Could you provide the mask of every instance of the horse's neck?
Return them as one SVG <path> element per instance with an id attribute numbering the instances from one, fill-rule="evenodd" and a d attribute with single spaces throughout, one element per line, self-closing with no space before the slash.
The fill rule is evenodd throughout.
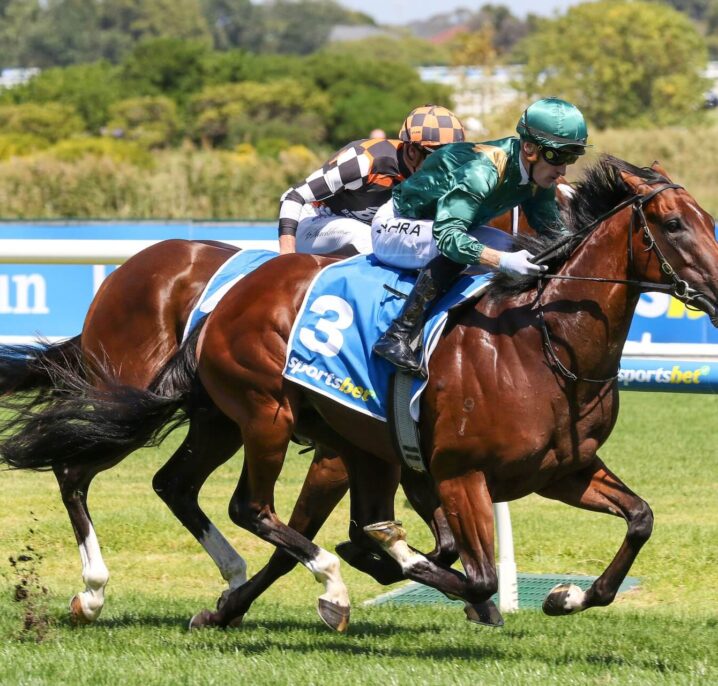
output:
<path id="1" fill-rule="evenodd" d="M 541 297 L 551 331 L 572 348 L 572 354 L 583 376 L 603 375 L 615 373 L 639 297 L 638 289 L 624 284 L 554 279 L 549 282 Z M 630 209 L 613 216 L 604 222 L 590 234 L 557 273 L 562 276 L 591 277 L 621 280 L 631 279 L 628 246 Z"/>

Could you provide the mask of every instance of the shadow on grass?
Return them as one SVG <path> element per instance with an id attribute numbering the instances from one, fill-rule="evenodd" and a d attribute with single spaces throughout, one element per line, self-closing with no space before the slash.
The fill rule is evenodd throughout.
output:
<path id="1" fill-rule="evenodd" d="M 497 629 L 469 625 L 460 614 L 447 620 L 447 613 L 415 613 L 407 617 L 384 613 L 354 619 L 347 635 L 339 635 L 326 628 L 319 619 L 306 611 L 298 617 L 288 617 L 278 608 L 264 608 L 264 612 L 247 618 L 241 627 L 234 629 L 205 629 L 188 632 L 191 608 L 182 603 L 167 607 L 161 613 L 149 608 L 101 618 L 99 623 L 81 630 L 101 633 L 128 630 L 128 638 L 147 630 L 149 642 L 159 641 L 158 651 L 178 651 L 195 655 L 216 654 L 229 656 L 264 657 L 278 653 L 295 656 L 324 655 L 351 660 L 356 656 L 417 660 L 472 662 L 492 660 L 513 664 L 529 662 L 560 668 L 567 667 L 593 673 L 614 669 L 619 673 L 637 669 L 644 674 L 688 674 L 699 660 L 712 662 L 706 643 L 716 623 L 714 617 L 685 623 L 673 617 L 650 616 L 648 625 L 645 616 L 625 614 L 612 616 L 590 615 L 558 620 L 544 618 L 538 613 L 521 613 L 511 618 L 512 625 Z M 697 644 L 674 655 L 673 649 L 686 628 L 687 623 L 696 633 Z M 63 631 L 67 631 L 70 622 L 65 618 Z"/>

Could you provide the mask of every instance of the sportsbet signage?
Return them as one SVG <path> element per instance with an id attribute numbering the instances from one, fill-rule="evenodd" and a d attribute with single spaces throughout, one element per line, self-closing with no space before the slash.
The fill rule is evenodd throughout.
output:
<path id="1" fill-rule="evenodd" d="M 688 309 L 684 304 L 664 293 L 646 293 L 640 298 L 624 351 L 619 379 L 620 386 L 637 390 L 653 390 L 699 392 L 718 392 L 718 331 L 704 313 Z"/>
<path id="2" fill-rule="evenodd" d="M 641 296 L 625 348 L 619 380 L 622 387 L 631 389 L 700 392 L 718 392 L 718 331 L 703 313 L 689 310 L 680 302 L 663 293 L 649 293 Z M 73 336 L 80 332 L 85 314 L 94 294 L 104 278 L 114 267 L 107 265 L 94 265 L 0 264 L 0 343 L 17 343 L 30 341 L 39 336 L 55 339 Z M 161 240 L 167 238 L 230 240 L 253 247 L 269 247 L 276 239 L 276 228 L 272 225 L 131 222 L 123 223 L 0 223 L 0 242 L 16 239 L 46 240 L 50 239 L 125 240 Z"/>

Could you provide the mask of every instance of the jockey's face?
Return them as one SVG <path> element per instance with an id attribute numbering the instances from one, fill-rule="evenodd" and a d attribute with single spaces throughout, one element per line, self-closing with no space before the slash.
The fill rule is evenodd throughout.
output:
<path id="1" fill-rule="evenodd" d="M 539 157 L 533 168 L 533 180 L 540 188 L 548 188 L 555 184 L 557 179 L 566 174 L 567 165 L 565 164 L 559 166 L 551 165 L 543 159 Z"/>
<path id="2" fill-rule="evenodd" d="M 428 155 L 428 152 L 418 145 L 413 143 L 407 144 L 403 144 L 403 151 L 404 161 L 406 165 L 411 171 L 413 173 L 419 170 Z"/>
<path id="3" fill-rule="evenodd" d="M 541 188 L 548 188 L 554 185 L 559 177 L 565 175 L 568 164 L 563 164 L 559 165 L 551 164 L 543 158 L 537 145 L 528 141 L 522 141 L 521 152 L 525 166 L 533 165 L 532 170 L 532 181 Z"/>

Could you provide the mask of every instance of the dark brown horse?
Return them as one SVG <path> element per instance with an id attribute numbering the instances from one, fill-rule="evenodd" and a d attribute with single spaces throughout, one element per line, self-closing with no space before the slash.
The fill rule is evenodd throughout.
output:
<path id="1" fill-rule="evenodd" d="M 172 391 L 171 383 L 159 390 L 154 383 L 159 372 L 178 349 L 188 315 L 212 275 L 237 249 L 232 246 L 215 242 L 168 240 L 143 250 L 110 274 L 103 283 L 90 306 L 81 335 L 60 344 L 4 348 L 0 354 L 0 393 L 6 396 L 5 401 L 27 412 L 39 406 L 54 393 L 53 388 L 60 375 L 83 367 L 86 360 L 102 360 L 123 383 L 142 389 L 151 388 L 164 392 Z M 154 480 L 155 489 L 181 521 L 205 547 L 232 588 L 246 581 L 246 564 L 206 517 L 198 505 L 197 494 L 206 477 L 236 451 L 235 428 L 226 423 L 227 435 L 220 425 L 213 436 L 213 449 L 195 438 L 212 412 L 202 408 L 193 424 L 193 431 Z M 98 445 L 94 460 L 83 464 L 56 462 L 52 467 L 79 546 L 85 590 L 72 598 L 70 609 L 73 620 L 83 623 L 95 621 L 102 609 L 109 573 L 103 559 L 87 505 L 88 490 L 96 474 L 117 464 L 140 445 L 141 441 L 118 442 L 108 439 L 104 444 Z M 51 439 L 37 446 L 37 450 L 53 452 L 54 446 Z M 101 381 L 90 372 L 87 380 L 101 386 Z M 197 460 L 197 466 L 187 470 L 189 456 Z M 6 397 L 17 392 L 23 392 L 17 400 Z"/>
<path id="2" fill-rule="evenodd" d="M 556 278 L 530 283 L 496 284 L 492 293 L 456 314 L 438 346 L 430 364 L 430 380 L 422 402 L 421 435 L 425 455 L 459 551 L 465 575 L 430 561 L 408 547 L 393 515 L 393 498 L 400 475 L 387 425 L 318 396 L 282 378 L 287 338 L 309 283 L 327 260 L 311 256 L 285 256 L 265 264 L 235 287 L 211 314 L 200 343 L 199 375 L 213 402 L 240 427 L 245 449 L 245 468 L 229 507 L 232 520 L 298 559 L 326 584 L 319 611 L 328 623 L 342 630 L 348 621 L 349 603 L 335 557 L 283 523 L 273 509 L 273 491 L 291 436 L 296 432 L 336 449 L 348 461 L 352 502 L 352 539 L 369 549 L 377 545 L 397 560 L 406 576 L 423 581 L 474 606 L 486 601 L 497 589 L 494 555 L 492 503 L 536 493 L 585 509 L 624 517 L 629 529 L 617 555 L 587 592 L 563 584 L 551 591 L 543 607 L 550 614 L 567 614 L 610 603 L 653 527 L 651 508 L 604 465 L 597 453 L 614 426 L 618 408 L 616 374 L 635 305 L 642 290 L 666 290 L 708 312 L 718 326 L 718 251 L 712 219 L 685 190 L 671 183 L 660 168 L 639 169 L 609 157 L 588 171 L 571 205 L 573 233 L 542 251 Z M 242 616 L 245 586 L 238 588 L 218 612 L 204 611 L 193 619 L 194 626 L 226 626 Z"/>
<path id="3" fill-rule="evenodd" d="M 22 391 L 40 391 L 28 408 L 25 395 L 19 406 L 26 412 L 48 398 L 46 392 L 69 370 L 78 370 L 86 361 L 99 361 L 113 372 L 113 381 L 169 395 L 174 389 L 172 378 L 158 378 L 158 372 L 177 351 L 189 312 L 214 271 L 237 250 L 225 244 L 174 240 L 151 246 L 126 262 L 105 280 L 90 307 L 81 335 L 62 344 L 4 349 L 0 354 L 0 394 Z M 235 425 L 220 414 L 200 391 L 191 399 L 189 435 L 152 482 L 156 491 L 209 553 L 232 590 L 246 580 L 246 564 L 204 514 L 198 503 L 198 491 L 211 472 L 232 456 L 242 443 Z M 76 622 L 92 622 L 100 615 L 104 602 L 104 589 L 109 578 L 86 502 L 91 481 L 100 472 L 116 465 L 144 441 L 136 436 L 124 442 L 110 439 L 96 442 L 91 461 L 54 461 L 52 465 L 80 549 L 86 590 L 74 596 L 69 609 Z M 290 524 L 312 538 L 348 489 L 348 479 L 343 463 L 332 452 L 317 450 Z M 432 528 L 438 544 L 434 556 L 449 562 L 455 556 L 448 528 L 443 521 L 431 519 L 436 505 L 417 475 L 405 475 L 414 504 Z M 401 569 L 372 553 L 366 554 L 348 542 L 338 548 L 344 557 L 385 584 L 402 578 Z M 279 553 L 274 555 L 268 566 L 252 581 L 252 599 L 296 564 L 295 559 Z M 32 443 L 36 455 L 55 451 L 49 431 Z M 509 213 L 493 222 L 503 230 L 516 232 L 517 227 Z M 90 371 L 86 380 L 101 388 L 104 382 Z M 517 223 L 521 232 L 531 233 L 522 215 Z M 313 503 L 311 513 L 305 504 Z"/>

